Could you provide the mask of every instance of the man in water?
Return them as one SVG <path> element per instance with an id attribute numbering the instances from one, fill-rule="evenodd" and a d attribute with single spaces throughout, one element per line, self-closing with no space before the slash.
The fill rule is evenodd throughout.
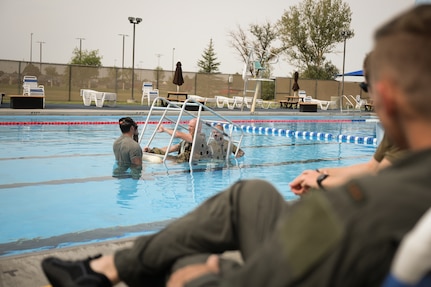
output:
<path id="1" fill-rule="evenodd" d="M 123 118 L 119 119 L 119 125 L 122 135 L 114 142 L 113 146 L 113 150 L 115 157 L 117 166 L 114 168 L 113 175 L 115 177 L 122 177 L 127 176 L 127 170 L 130 169 L 130 173 L 133 178 L 140 178 L 142 170 L 142 151 L 141 147 L 138 142 L 138 126 L 132 118 L 128 117 Z"/>

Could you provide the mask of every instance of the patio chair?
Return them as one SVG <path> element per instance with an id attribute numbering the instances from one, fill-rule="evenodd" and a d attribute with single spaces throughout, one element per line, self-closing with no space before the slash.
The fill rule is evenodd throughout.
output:
<path id="1" fill-rule="evenodd" d="M 262 103 L 262 107 L 265 109 L 273 108 L 277 108 L 280 104 L 280 102 L 276 101 L 267 100 L 263 100 Z"/>
<path id="2" fill-rule="evenodd" d="M 103 107 L 106 101 L 110 103 L 110 106 L 115 106 L 116 104 L 117 95 L 118 94 L 114 93 L 101 92 L 89 89 L 80 89 L 80 94 L 83 100 L 84 106 L 90 106 L 93 101 L 95 102 L 96 107 Z"/>
<path id="3" fill-rule="evenodd" d="M 196 95 L 188 95 L 188 98 L 191 99 L 192 99 L 197 102 L 201 103 L 205 105 L 208 99 L 208 98 L 203 97 Z"/>
<path id="4" fill-rule="evenodd" d="M 44 96 L 45 94 L 44 89 L 44 85 L 38 85 L 38 82 L 37 77 L 33 76 L 24 76 L 23 81 L 23 95 L 33 96 L 31 95 Z"/>
<path id="5" fill-rule="evenodd" d="M 225 106 L 229 109 L 234 109 L 234 108 L 236 104 L 234 99 L 222 96 L 215 96 L 216 102 L 216 104 L 218 108 L 222 108 Z"/>
<path id="6" fill-rule="evenodd" d="M 321 110 L 326 110 L 328 109 L 330 105 L 335 103 L 335 101 L 331 101 L 321 100 L 315 99 L 310 96 L 308 96 L 303 100 L 309 102 L 318 104 Z"/>
<path id="7" fill-rule="evenodd" d="M 358 95 L 355 97 L 352 95 L 344 96 L 346 95 L 342 96 L 347 100 L 347 108 L 351 107 L 353 109 L 357 110 L 361 110 L 363 106 L 367 104 L 367 101 L 363 99 L 361 99 L 360 95 Z"/>
<path id="8" fill-rule="evenodd" d="M 141 105 L 143 105 L 145 99 L 147 99 L 147 103 L 149 107 L 150 106 L 155 98 L 159 97 L 159 90 L 157 89 L 153 89 L 153 85 L 152 82 L 143 82 L 142 91 Z"/>
<path id="9" fill-rule="evenodd" d="M 305 102 L 305 98 L 307 97 L 306 91 L 304 90 L 299 90 L 298 93 L 298 95 L 300 99 L 300 101 Z"/>
<path id="10" fill-rule="evenodd" d="M 259 75 L 260 71 L 264 71 L 265 69 L 261 64 L 259 61 L 254 61 L 254 66 L 255 76 Z"/>
<path id="11" fill-rule="evenodd" d="M 252 105 L 253 101 L 253 97 L 248 97 L 250 96 L 245 97 L 241 96 L 235 96 L 233 97 L 234 101 L 234 106 L 238 108 L 242 108 L 243 105 L 250 109 Z M 265 107 L 264 106 L 263 101 L 262 99 L 256 99 L 256 106 L 258 106 L 261 108 Z"/>

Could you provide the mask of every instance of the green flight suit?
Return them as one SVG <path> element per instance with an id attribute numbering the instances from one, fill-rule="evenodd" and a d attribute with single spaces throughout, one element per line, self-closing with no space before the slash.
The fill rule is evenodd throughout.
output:
<path id="1" fill-rule="evenodd" d="M 286 203 L 272 185 L 262 180 L 252 180 L 240 181 L 206 201 L 192 212 L 169 225 L 159 233 L 137 239 L 133 247 L 116 252 L 114 259 L 120 278 L 130 286 L 163 286 L 172 266 L 179 260 L 193 255 L 207 253 L 221 253 L 227 250 L 240 250 L 245 264 L 240 267 L 233 265 L 228 269 L 225 265 L 221 274 L 206 275 L 189 282 L 186 287 L 214 286 L 251 287 L 326 286 L 336 287 L 379 286 L 388 273 L 393 256 L 401 240 L 431 205 L 431 178 L 430 174 L 431 149 L 408 155 L 381 172 L 378 176 L 369 176 L 353 180 L 342 187 L 324 192 L 311 192 L 294 204 Z"/>

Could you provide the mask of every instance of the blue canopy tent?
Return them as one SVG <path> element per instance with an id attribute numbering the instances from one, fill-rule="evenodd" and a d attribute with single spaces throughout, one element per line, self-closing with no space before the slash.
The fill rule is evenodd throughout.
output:
<path id="1" fill-rule="evenodd" d="M 344 74 L 344 76 L 364 76 L 363 71 L 364 70 L 359 70 L 350 72 Z M 343 74 L 338 74 L 337 77 L 339 77 L 343 76 Z"/>

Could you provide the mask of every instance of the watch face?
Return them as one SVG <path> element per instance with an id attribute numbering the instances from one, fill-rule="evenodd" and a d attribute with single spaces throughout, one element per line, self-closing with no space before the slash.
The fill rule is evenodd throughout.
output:
<path id="1" fill-rule="evenodd" d="M 317 181 L 320 182 L 324 180 L 328 175 L 326 174 L 322 174 L 318 176 Z"/>
<path id="2" fill-rule="evenodd" d="M 326 174 L 323 174 L 319 175 L 317 179 L 317 184 L 318 182 L 319 187 L 323 189 L 322 182 L 322 181 L 328 177 L 330 175 Z"/>

